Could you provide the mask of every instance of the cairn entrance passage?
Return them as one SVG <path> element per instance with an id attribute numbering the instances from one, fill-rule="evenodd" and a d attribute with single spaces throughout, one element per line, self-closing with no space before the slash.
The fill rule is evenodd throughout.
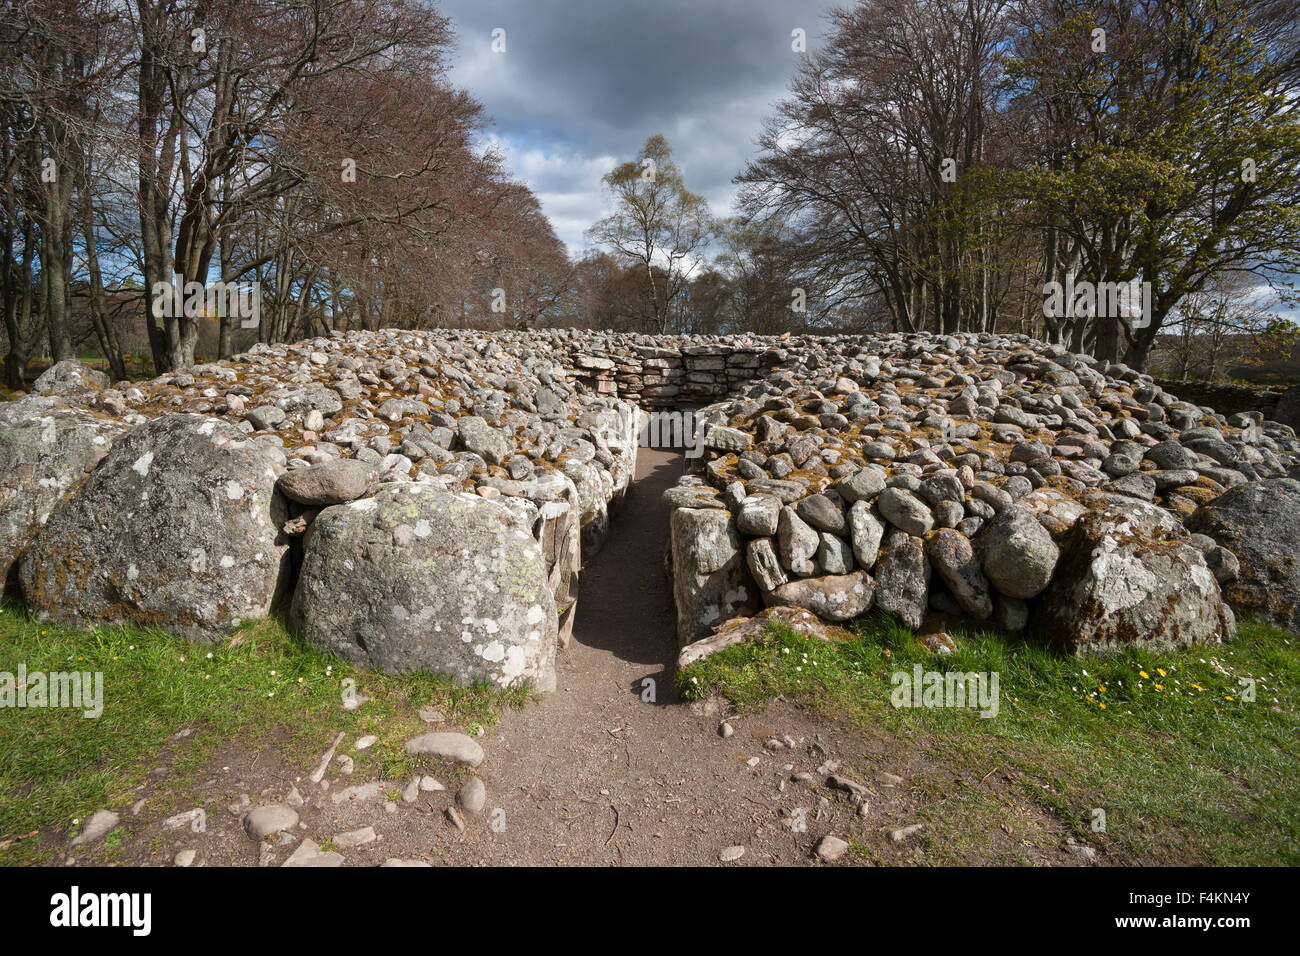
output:
<path id="1" fill-rule="evenodd" d="M 771 804 L 771 783 L 736 763 L 736 744 L 718 736 L 716 719 L 679 702 L 672 683 L 678 646 L 671 584 L 662 561 L 668 542 L 668 509 L 660 497 L 683 472 L 681 450 L 640 448 L 635 479 L 601 549 L 582 570 L 581 593 L 571 644 L 558 656 L 556 689 L 539 703 L 508 715 L 482 742 L 491 757 L 479 769 L 505 827 L 497 832 L 469 831 L 436 847 L 448 863 L 545 864 L 716 865 L 720 840 L 742 842 L 756 805 Z"/>
<path id="2" fill-rule="evenodd" d="M 556 690 L 534 706 L 507 715 L 484 744 L 493 757 L 482 769 L 490 793 L 506 813 L 504 840 L 476 841 L 464 859 L 513 862 L 523 853 L 533 862 L 611 862 L 653 862 L 651 846 L 642 857 L 632 851 L 627 842 L 633 811 L 626 794 L 646 788 L 661 769 L 655 760 L 672 739 L 674 718 L 660 706 L 673 700 L 671 666 L 677 651 L 671 592 L 661 561 L 667 542 L 667 513 L 659 497 L 681 474 L 681 455 L 673 451 L 641 448 L 635 482 L 611 524 L 605 544 L 581 573 L 581 595 L 570 645 L 557 657 Z M 610 795 L 609 806 L 593 804 L 605 790 Z M 618 822 L 608 806 L 618 807 Z"/>

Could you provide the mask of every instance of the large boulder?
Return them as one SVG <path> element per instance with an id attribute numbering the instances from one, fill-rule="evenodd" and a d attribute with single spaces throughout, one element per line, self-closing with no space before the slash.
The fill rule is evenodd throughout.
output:
<path id="1" fill-rule="evenodd" d="M 108 452 L 111 442 L 122 430 L 122 426 L 90 416 L 68 412 L 44 415 L 15 425 L 0 424 L 0 589 L 13 595 L 17 590 L 16 572 L 18 559 L 40 530 L 59 501 L 76 485 L 82 481 Z"/>
<path id="2" fill-rule="evenodd" d="M 870 608 L 874 597 L 874 583 L 868 573 L 860 570 L 852 573 L 820 576 L 793 580 L 762 596 L 771 604 L 791 606 L 810 611 L 825 620 L 835 622 L 847 621 L 864 613 Z"/>
<path id="3" fill-rule="evenodd" d="M 1116 652 L 1133 645 L 1164 652 L 1196 644 L 1217 643 L 1232 636 L 1236 626 L 1231 612 L 1222 601 L 1219 586 L 1200 551 L 1173 515 L 1155 506 L 1117 495 L 1090 499 L 1096 506 L 1080 518 L 1065 545 L 1055 579 L 1039 599 L 1032 621 L 1033 628 L 1059 650 L 1074 654 Z"/>
<path id="4" fill-rule="evenodd" d="M 276 474 L 256 443 L 225 422 L 195 414 L 168 414 L 122 434 L 84 484 L 55 509 L 20 564 L 21 587 L 29 608 L 42 619 L 80 626 L 98 622 L 155 625 L 202 643 L 215 642 L 244 620 L 267 615 L 287 578 L 288 542 L 280 530 L 286 517 L 285 501 L 274 493 Z"/>
<path id="5" fill-rule="evenodd" d="M 556 602 L 559 619 L 559 631 L 558 638 L 560 646 L 567 647 L 571 639 L 575 620 L 578 594 L 578 581 L 581 565 L 580 528 L 576 509 L 566 501 L 551 501 L 541 505 L 535 531 L 547 570 L 549 586 Z"/>
<path id="6" fill-rule="evenodd" d="M 478 454 L 491 465 L 501 465 L 510 452 L 510 444 L 505 432 L 489 425 L 486 420 L 478 416 L 465 416 L 457 421 L 457 432 L 462 446 L 465 450 Z"/>
<path id="7" fill-rule="evenodd" d="M 985 575 L 997 590 L 1006 596 L 1024 600 L 1037 596 L 1047 587 L 1055 571 L 1060 553 L 1050 534 L 1030 510 L 1016 506 L 1003 508 L 981 531 L 974 541 L 976 552 L 980 557 Z"/>
<path id="8" fill-rule="evenodd" d="M 610 474 L 596 463 L 570 459 L 564 462 L 562 473 L 569 478 L 576 490 L 581 530 L 581 552 L 589 559 L 600 550 L 608 534 L 610 525 L 609 504 L 614 493 L 613 480 Z"/>
<path id="9" fill-rule="evenodd" d="M 35 380 L 32 387 L 32 394 L 41 396 L 71 395 L 100 390 L 107 388 L 109 381 L 106 374 L 76 361 L 66 360 L 51 365 Z"/>
<path id="10" fill-rule="evenodd" d="M 886 537 L 874 570 L 876 588 L 875 603 L 877 607 L 896 616 L 908 627 L 915 629 L 921 627 L 928 607 L 931 568 L 925 555 L 923 540 L 900 530 L 893 530 Z"/>
<path id="11" fill-rule="evenodd" d="M 670 542 L 679 645 L 684 646 L 711 634 L 714 626 L 732 617 L 752 615 L 759 607 L 759 591 L 749 574 L 740 536 L 727 512 L 715 509 L 678 508 L 672 512 L 670 524 Z"/>
<path id="12" fill-rule="evenodd" d="M 388 673 L 429 672 L 468 682 L 485 678 L 504 688 L 528 679 L 540 691 L 554 690 L 557 634 L 556 604 L 548 582 L 548 569 L 538 542 L 506 507 L 471 494 L 445 492 L 425 483 L 401 482 L 381 486 L 373 496 L 321 510 L 307 532 L 301 569 L 291 608 L 291 622 L 305 642 L 367 667 Z"/>
<path id="13" fill-rule="evenodd" d="M 1198 508 L 1188 521 L 1189 530 L 1206 534 L 1235 555 L 1239 565 L 1238 578 L 1224 587 L 1225 597 L 1238 614 L 1263 620 L 1300 633 L 1300 482 L 1293 478 L 1277 478 L 1240 485 Z"/>
<path id="14" fill-rule="evenodd" d="M 379 476 L 375 466 L 359 459 L 333 459 L 306 467 L 287 470 L 279 479 L 278 486 L 281 493 L 291 500 L 306 506 L 321 507 L 342 503 L 366 496 L 374 488 Z"/>
<path id="15" fill-rule="evenodd" d="M 951 529 L 940 529 L 926 541 L 925 552 L 931 566 L 948 587 L 954 598 L 963 611 L 978 620 L 987 620 L 993 614 L 993 604 L 988 580 L 975 557 L 973 548 L 969 540 L 959 532 Z"/>

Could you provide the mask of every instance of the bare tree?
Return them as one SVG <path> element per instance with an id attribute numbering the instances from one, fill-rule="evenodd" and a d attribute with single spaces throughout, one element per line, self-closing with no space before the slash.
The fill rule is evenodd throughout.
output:
<path id="1" fill-rule="evenodd" d="M 666 333 L 671 327 L 675 302 L 699 268 L 701 255 L 716 230 L 706 200 L 686 189 L 679 167 L 672 160 L 672 151 L 663 135 L 649 137 L 637 160 L 621 164 L 602 178 L 613 202 L 613 212 L 590 228 L 588 235 L 591 240 L 611 248 L 624 263 L 636 263 L 644 282 L 645 321 L 653 330 Z"/>

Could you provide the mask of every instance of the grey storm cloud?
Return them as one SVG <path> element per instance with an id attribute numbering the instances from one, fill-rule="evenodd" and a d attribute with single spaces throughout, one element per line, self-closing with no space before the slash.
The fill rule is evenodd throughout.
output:
<path id="1" fill-rule="evenodd" d="M 604 212 L 599 177 L 617 163 L 633 158 L 648 136 L 662 132 L 672 146 L 689 188 L 707 197 L 717 215 L 728 215 L 735 188 L 731 181 L 754 153 L 753 141 L 773 104 L 783 95 L 801 56 L 790 49 L 792 30 L 805 30 L 810 50 L 817 47 L 826 29 L 825 12 L 837 4 L 828 0 L 445 0 L 437 8 L 453 20 L 458 39 L 450 78 L 482 101 L 493 124 L 488 140 L 502 150 L 516 175 L 533 186 L 562 240 L 576 253 L 586 245 L 581 232 Z M 492 52 L 493 30 L 505 30 L 505 53 Z"/>

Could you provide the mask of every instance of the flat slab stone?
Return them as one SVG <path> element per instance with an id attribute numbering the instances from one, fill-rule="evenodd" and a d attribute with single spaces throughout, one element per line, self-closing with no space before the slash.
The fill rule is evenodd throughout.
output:
<path id="1" fill-rule="evenodd" d="M 464 734 L 451 732 L 429 732 L 408 740 L 405 745 L 406 753 L 410 755 L 431 755 L 465 764 L 472 767 L 478 767 L 486 757 L 481 746 L 471 738 Z"/>

